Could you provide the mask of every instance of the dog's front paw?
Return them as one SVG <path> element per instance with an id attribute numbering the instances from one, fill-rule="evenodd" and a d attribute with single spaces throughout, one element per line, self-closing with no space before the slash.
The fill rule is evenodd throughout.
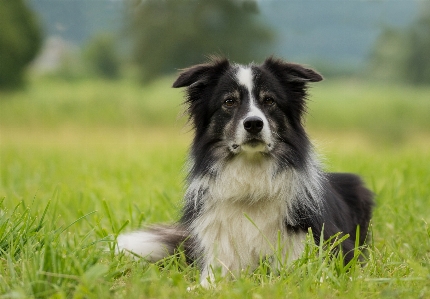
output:
<path id="1" fill-rule="evenodd" d="M 207 289 L 215 289 L 216 287 L 216 286 L 215 282 L 210 282 L 210 281 L 206 279 L 206 280 L 200 282 L 200 284 L 197 284 L 187 287 L 187 291 L 190 292 L 194 291 L 200 288 Z"/>

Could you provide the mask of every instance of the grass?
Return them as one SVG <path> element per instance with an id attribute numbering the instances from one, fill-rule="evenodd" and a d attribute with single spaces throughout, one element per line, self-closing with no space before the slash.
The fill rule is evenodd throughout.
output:
<path id="1" fill-rule="evenodd" d="M 329 253 L 309 241 L 302 257 L 278 275 L 271 274 L 264 261 L 254 272 L 246 273 L 233 282 L 220 279 L 217 289 L 186 292 L 188 286 L 196 284 L 199 274 L 194 267 L 186 264 L 181 253 L 154 265 L 114 253 L 112 241 L 121 231 L 135 229 L 145 224 L 176 220 L 183 192 L 182 182 L 185 175 L 182 169 L 191 135 L 178 117 L 181 92 L 169 88 L 172 78 L 166 78 L 144 88 L 129 82 L 67 82 L 35 79 L 24 91 L 0 94 L 0 298 L 171 298 L 212 296 L 219 298 L 401 298 L 430 298 L 430 151 L 430 120 L 425 116 L 430 110 L 430 89 L 395 86 L 379 87 L 375 84 L 356 82 L 329 82 L 313 87 L 308 120 L 311 137 L 317 141 L 319 150 L 325 157 L 327 170 L 355 172 L 361 174 L 376 195 L 377 204 L 372 222 L 373 241 L 370 245 L 367 264 L 363 267 L 356 261 L 344 268 L 339 257 L 329 258 Z"/>

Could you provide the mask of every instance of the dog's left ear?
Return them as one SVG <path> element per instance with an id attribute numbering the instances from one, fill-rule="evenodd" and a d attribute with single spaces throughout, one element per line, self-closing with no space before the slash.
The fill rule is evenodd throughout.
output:
<path id="1" fill-rule="evenodd" d="M 228 60 L 223 58 L 212 57 L 210 62 L 203 64 L 196 65 L 182 70 L 175 82 L 173 83 L 173 87 L 176 88 L 194 86 L 203 84 L 204 86 L 217 75 L 221 74 L 228 68 L 229 64 Z"/>
<path id="2" fill-rule="evenodd" d="M 267 69 L 283 81 L 292 82 L 299 82 L 303 83 L 312 82 L 318 82 L 323 80 L 323 78 L 320 74 L 313 70 L 302 66 L 298 64 L 288 63 L 280 59 L 270 57 L 265 60 L 262 67 Z"/>

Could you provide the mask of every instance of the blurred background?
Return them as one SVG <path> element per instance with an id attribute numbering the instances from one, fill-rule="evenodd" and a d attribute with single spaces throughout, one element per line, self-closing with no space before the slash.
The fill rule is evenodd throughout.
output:
<path id="1" fill-rule="evenodd" d="M 80 77 L 97 76 L 113 79 L 122 77 L 133 68 L 142 81 L 149 81 L 195 63 L 202 62 L 208 54 L 224 55 L 238 62 L 260 61 L 265 57 L 272 54 L 291 60 L 314 65 L 327 76 L 361 75 L 418 84 L 430 83 L 429 61 L 430 41 L 430 4 L 426 1 L 325 1 L 319 4 L 315 1 L 249 0 L 207 0 L 203 1 L 181 0 L 73 0 L 67 1 L 47 0 L 2 1 L 0 8 L 2 31 L 0 39 L 1 53 L 1 86 L 15 85 L 21 80 L 23 68 L 29 66 L 34 73 L 76 78 Z"/>
<path id="2" fill-rule="evenodd" d="M 207 0 L 201 1 L 181 0 L 9 0 L 0 2 L 0 125 L 3 138 L 20 136 L 17 132 L 11 133 L 11 128 L 78 128 L 115 127 L 132 129 L 156 126 L 165 128 L 184 124 L 185 118 L 178 118 L 182 93 L 169 89 L 179 69 L 205 61 L 210 54 L 222 55 L 241 63 L 260 62 L 272 54 L 285 59 L 314 67 L 328 79 L 311 90 L 313 95 L 308 123 L 311 129 L 322 134 L 329 132 L 355 132 L 379 142 L 397 143 L 414 136 L 430 135 L 430 120 L 430 5 L 429 1 L 355 1 Z M 24 141 L 29 138 L 23 130 Z"/>
<path id="3" fill-rule="evenodd" d="M 358 293 L 393 298 L 429 298 L 430 230 L 430 1 L 425 0 L 21 0 L 0 0 L 0 264 L 0 298 L 7 298 L 121 298 L 130 295 L 150 298 L 163 296 L 180 297 L 196 276 L 172 260 L 172 267 L 148 267 L 118 259 L 106 250 L 108 242 L 124 230 L 131 230 L 149 224 L 177 219 L 186 173 L 182 169 L 192 134 L 182 109 L 183 91 L 171 88 L 179 69 L 204 61 L 213 53 L 241 63 L 260 63 L 269 55 L 310 66 L 322 73 L 326 80 L 311 85 L 306 126 L 319 154 L 326 158 L 326 170 L 358 173 L 377 196 L 372 231 L 372 252 L 369 264 L 342 282 L 345 270 L 317 265 L 318 275 L 307 265 L 298 268 L 298 277 L 290 279 L 254 278 L 231 288 L 234 297 L 249 297 L 261 283 L 263 294 L 271 294 L 298 285 L 300 294 L 309 287 L 320 294 L 347 294 L 351 297 Z M 309 277 L 304 284 L 296 284 L 304 276 Z M 279 281 L 281 289 L 273 288 Z"/>

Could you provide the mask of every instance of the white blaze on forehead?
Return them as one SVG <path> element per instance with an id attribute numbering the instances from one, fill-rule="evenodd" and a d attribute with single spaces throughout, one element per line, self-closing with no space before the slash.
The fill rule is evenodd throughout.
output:
<path id="1" fill-rule="evenodd" d="M 238 122 L 238 127 L 236 133 L 236 143 L 241 144 L 247 139 L 248 133 L 244 128 L 243 123 L 246 118 L 254 116 L 260 118 L 263 122 L 263 128 L 260 134 L 263 140 L 267 144 L 273 144 L 269 123 L 264 113 L 258 106 L 253 94 L 254 82 L 254 75 L 251 67 L 239 66 L 236 75 L 237 82 L 242 86 L 246 88 L 248 92 L 249 100 L 247 109 L 247 113 L 243 117 L 243 119 Z M 252 147 L 252 151 L 256 150 Z"/>
<path id="2" fill-rule="evenodd" d="M 237 75 L 238 83 L 243 86 L 248 90 L 249 96 L 249 111 L 252 112 L 259 114 L 258 112 L 259 110 L 255 105 L 255 101 L 252 93 L 253 87 L 253 77 L 252 70 L 250 67 L 246 67 L 240 66 L 238 70 Z"/>
<path id="3" fill-rule="evenodd" d="M 250 94 L 252 93 L 253 83 L 253 79 L 252 72 L 251 68 L 240 66 L 236 76 L 237 76 L 238 81 L 239 83 L 247 88 Z"/>
<path id="4" fill-rule="evenodd" d="M 249 95 L 249 111 L 247 116 L 258 116 L 264 119 L 266 118 L 264 116 L 260 109 L 257 108 L 256 105 L 254 97 L 252 92 L 253 88 L 253 78 L 252 69 L 249 67 L 240 66 L 237 73 L 237 77 L 239 84 L 246 87 L 248 91 Z"/>

